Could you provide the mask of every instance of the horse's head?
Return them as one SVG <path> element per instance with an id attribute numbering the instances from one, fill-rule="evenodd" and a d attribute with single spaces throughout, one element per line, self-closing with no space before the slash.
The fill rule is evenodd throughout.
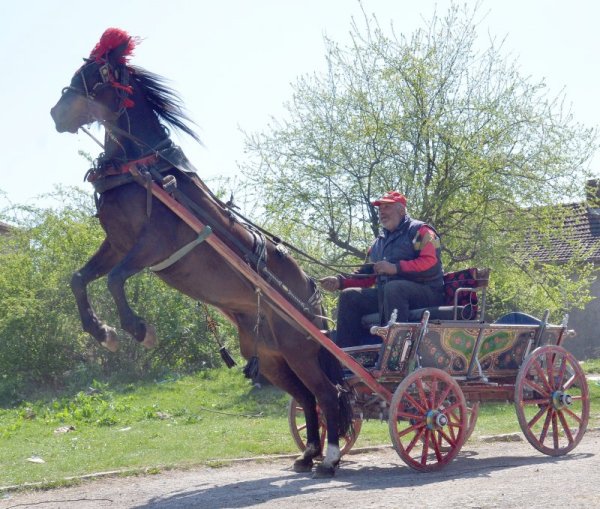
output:
<path id="1" fill-rule="evenodd" d="M 134 105 L 129 96 L 132 92 L 132 88 L 129 83 L 129 71 L 127 65 L 127 58 L 135 48 L 136 40 L 120 29 L 110 28 L 105 31 L 100 40 L 84 63 L 75 73 L 69 85 L 63 89 L 61 98 L 51 110 L 51 114 L 58 132 L 76 132 L 81 126 L 97 121 L 113 121 L 121 115 L 126 108 Z"/>

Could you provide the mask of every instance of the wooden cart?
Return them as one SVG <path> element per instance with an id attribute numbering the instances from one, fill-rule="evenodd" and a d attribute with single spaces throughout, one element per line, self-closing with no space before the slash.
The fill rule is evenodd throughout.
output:
<path id="1" fill-rule="evenodd" d="M 541 321 L 516 312 L 496 322 L 453 320 L 429 320 L 430 312 L 425 310 L 420 323 L 398 323 L 391 321 L 387 326 L 372 326 L 371 333 L 381 339 L 382 343 L 343 349 L 368 371 L 369 381 L 364 375 L 348 371 L 346 381 L 353 398 L 354 417 L 353 426 L 340 445 L 343 453 L 348 452 L 358 437 L 363 419 L 379 419 L 387 422 L 393 446 L 402 459 L 412 468 L 421 471 L 433 471 L 441 468 L 454 459 L 473 430 L 481 402 L 513 401 L 520 426 L 527 440 L 540 452 L 554 456 L 564 455 L 576 447 L 584 435 L 589 417 L 589 395 L 585 376 L 575 357 L 561 345 L 568 333 L 566 324 L 552 325 L 548 323 L 548 312 Z M 300 450 L 304 448 L 302 409 L 292 400 L 289 406 L 289 421 L 292 434 Z M 373 390 L 373 384 L 364 381 L 375 382 L 382 390 Z M 326 428 L 322 425 L 322 438 L 324 442 Z"/>

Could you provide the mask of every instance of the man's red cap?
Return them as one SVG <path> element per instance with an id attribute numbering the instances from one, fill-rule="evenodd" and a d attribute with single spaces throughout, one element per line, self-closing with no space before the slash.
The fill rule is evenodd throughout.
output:
<path id="1" fill-rule="evenodd" d="M 402 194 L 396 191 L 387 191 L 382 197 L 375 201 L 371 202 L 373 206 L 379 206 L 384 203 L 401 203 L 405 208 L 407 202 L 406 197 Z"/>

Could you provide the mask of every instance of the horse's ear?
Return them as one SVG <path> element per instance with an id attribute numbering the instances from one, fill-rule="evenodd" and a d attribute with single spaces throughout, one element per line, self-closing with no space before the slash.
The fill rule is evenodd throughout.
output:
<path id="1" fill-rule="evenodd" d="M 129 48 L 131 37 L 110 51 L 107 56 L 109 62 L 114 68 L 121 64 L 125 61 L 125 56 L 131 52 Z"/>

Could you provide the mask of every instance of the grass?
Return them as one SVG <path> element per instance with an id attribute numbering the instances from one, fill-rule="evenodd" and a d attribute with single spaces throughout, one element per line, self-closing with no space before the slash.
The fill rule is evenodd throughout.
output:
<path id="1" fill-rule="evenodd" d="M 591 375 L 600 375 L 600 359 L 588 359 L 588 360 L 581 362 L 581 366 L 586 374 Z"/>
<path id="2" fill-rule="evenodd" d="M 286 396 L 272 388 L 261 390 L 251 389 L 242 374 L 215 370 L 195 376 L 135 388 L 130 386 L 113 389 L 97 384 L 89 394 L 80 393 L 73 397 L 50 401 L 22 403 L 18 409 L 0 410 L 0 486 L 43 481 L 107 470 L 193 464 L 217 458 L 227 458 L 288 452 L 292 449 L 292 442 L 281 415 L 287 400 Z M 31 463 L 26 459 L 40 456 L 46 463 Z M 74 431 L 56 432 L 59 428 L 73 426 Z"/>
<path id="3" fill-rule="evenodd" d="M 252 388 L 239 370 L 218 369 L 182 378 L 137 386 L 131 385 L 116 387 L 95 383 L 91 390 L 69 397 L 22 403 L 18 408 L 0 409 L 0 487 L 39 482 L 47 486 L 64 483 L 64 478 L 106 471 L 123 470 L 144 470 L 154 472 L 173 467 L 182 468 L 200 464 L 219 465 L 231 458 L 298 453 L 287 424 L 287 395 L 271 387 Z M 481 408 L 474 436 L 520 431 L 513 404 L 488 404 Z M 386 423 L 372 421 L 364 423 L 356 447 L 391 443 Z M 590 388 L 592 403 L 590 428 L 600 424 L 600 385 L 592 381 Z M 34 463 L 27 460 L 36 457 L 43 459 L 44 463 Z M 63 428 L 71 426 L 75 429 L 66 432 Z"/>

